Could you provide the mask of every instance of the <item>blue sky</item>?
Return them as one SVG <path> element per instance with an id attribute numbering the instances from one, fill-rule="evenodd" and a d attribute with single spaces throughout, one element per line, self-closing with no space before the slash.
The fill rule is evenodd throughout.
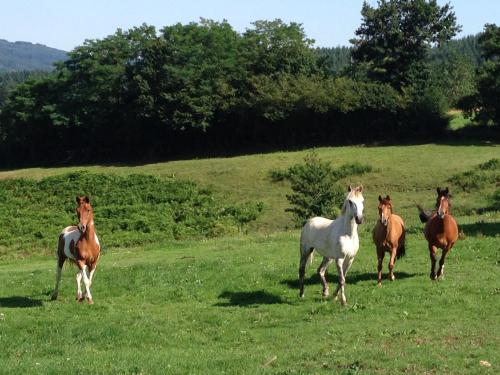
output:
<path id="1" fill-rule="evenodd" d="M 236 31 L 243 32 L 254 20 L 280 18 L 284 21 L 302 23 L 307 36 L 315 40 L 317 46 L 328 46 L 347 45 L 360 23 L 360 11 L 363 0 L 230 0 L 187 0 L 181 1 L 165 0 L 2 0 L 0 8 L 0 39 L 11 41 L 27 41 L 69 51 L 87 39 L 99 39 L 114 33 L 117 28 L 127 29 L 145 22 L 159 28 L 179 22 L 186 23 L 198 20 L 202 17 L 219 21 L 226 19 Z M 449 0 L 464 31 L 459 36 L 474 34 L 482 30 L 485 23 L 493 23 L 500 24 L 500 0 Z M 375 5 L 377 0 L 368 0 L 370 4 Z M 442 5 L 448 1 L 437 0 Z"/>

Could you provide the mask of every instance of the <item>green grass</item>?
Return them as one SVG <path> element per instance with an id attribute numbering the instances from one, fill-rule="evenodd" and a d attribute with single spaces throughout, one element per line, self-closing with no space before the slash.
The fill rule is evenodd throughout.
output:
<path id="1" fill-rule="evenodd" d="M 466 193 L 448 181 L 450 177 L 470 170 L 498 156 L 499 145 L 427 145 L 402 147 L 346 147 L 317 149 L 318 156 L 339 166 L 348 162 L 373 166 L 373 171 L 342 183 L 364 184 L 366 222 L 360 227 L 361 249 L 347 277 L 347 307 L 321 298 L 321 287 L 315 272 L 320 260 L 318 255 L 307 269 L 305 299 L 298 299 L 298 230 L 291 229 L 292 217 L 283 211 L 288 205 L 284 194 L 289 193 L 288 182 L 271 182 L 268 171 L 285 169 L 302 160 L 309 151 L 272 153 L 239 157 L 178 161 L 140 166 L 94 166 L 46 169 L 30 169 L 0 172 L 0 178 L 25 177 L 40 179 L 81 169 L 123 176 L 132 173 L 191 179 L 223 196 L 227 202 L 264 201 L 264 214 L 249 227 L 247 234 L 201 240 L 160 241 L 134 247 L 109 247 L 100 260 L 93 287 L 94 306 L 75 302 L 75 267 L 64 267 L 59 301 L 49 302 L 55 275 L 55 258 L 41 253 L 20 259 L 14 255 L 4 255 L 0 266 L 0 373 L 31 373 L 256 374 L 332 374 L 493 374 L 499 372 L 500 318 L 499 245 L 500 213 L 492 208 L 491 197 L 496 190 L 495 182 Z M 429 256 L 414 202 L 431 209 L 435 201 L 435 187 L 451 187 L 453 208 L 462 236 L 447 259 L 445 279 L 436 283 L 429 279 Z M 382 288 L 376 288 L 376 257 L 370 234 L 376 219 L 376 203 L 378 194 L 391 194 L 396 212 L 404 217 L 408 227 L 407 257 L 396 262 L 396 282 L 384 281 Z M 328 279 L 335 282 L 335 272 L 332 266 Z"/>
<path id="2" fill-rule="evenodd" d="M 429 264 L 426 246 L 421 235 L 410 235 L 408 241 L 409 255 L 396 263 L 396 282 L 384 281 L 382 288 L 376 288 L 375 251 L 366 232 L 361 239 L 362 247 L 347 278 L 348 308 L 320 297 L 321 287 L 314 271 L 319 263 L 319 256 L 307 270 L 305 298 L 299 300 L 297 286 L 298 232 L 262 236 L 247 236 L 199 241 L 175 242 L 124 251 L 112 251 L 102 256 L 93 288 L 95 306 L 75 302 L 74 268 L 64 267 L 60 300 L 50 303 L 48 295 L 53 286 L 55 259 L 36 258 L 26 262 L 10 261 L 0 266 L 0 310 L 3 315 L 0 321 L 0 359 L 3 373 L 198 373 L 293 373 L 392 374 L 402 372 L 413 374 L 435 373 L 448 374 L 496 373 L 498 368 L 500 337 L 498 262 L 498 237 L 472 237 L 460 240 L 447 261 L 445 279 L 436 283 L 428 279 Z M 492 368 L 481 367 L 480 360 L 491 362 Z M 267 366 L 262 366 L 276 355 L 276 360 Z"/>
<path id="3" fill-rule="evenodd" d="M 365 187 L 366 213 L 370 218 L 376 215 L 376 202 L 379 194 L 389 194 L 393 198 L 396 210 L 406 218 L 417 221 L 414 206 L 415 200 L 429 208 L 434 204 L 436 186 L 450 185 L 454 197 L 453 201 L 454 209 L 468 212 L 488 205 L 488 195 L 493 193 L 493 188 L 484 190 L 483 194 L 461 192 L 447 181 L 452 175 L 463 172 L 498 156 L 500 149 L 499 145 L 442 145 L 426 144 L 413 146 L 316 148 L 316 152 L 321 159 L 331 161 L 335 167 L 351 163 L 359 163 L 372 166 L 374 171 L 355 178 L 341 180 L 345 185 L 362 183 Z M 34 168 L 0 172 L 0 179 L 9 178 L 41 178 L 80 170 L 127 175 L 133 173 L 144 173 L 162 177 L 175 177 L 181 179 L 190 179 L 223 195 L 228 202 L 259 201 L 264 203 L 263 213 L 256 221 L 250 224 L 249 232 L 273 233 L 293 226 L 292 216 L 284 211 L 289 205 L 285 196 L 290 190 L 288 182 L 273 183 L 269 175 L 270 170 L 284 170 L 297 163 L 301 163 L 310 150 L 294 152 L 279 152 L 236 157 L 176 161 L 135 166 L 96 166 L 53 168 Z"/>

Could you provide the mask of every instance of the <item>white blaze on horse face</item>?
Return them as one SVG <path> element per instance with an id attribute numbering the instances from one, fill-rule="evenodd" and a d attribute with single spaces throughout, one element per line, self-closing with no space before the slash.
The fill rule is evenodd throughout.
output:
<path id="1" fill-rule="evenodd" d="M 440 204 L 438 210 L 438 216 L 442 219 L 444 218 L 445 214 L 445 212 L 442 206 L 443 206 L 443 201 L 445 198 L 446 197 L 441 197 Z"/>

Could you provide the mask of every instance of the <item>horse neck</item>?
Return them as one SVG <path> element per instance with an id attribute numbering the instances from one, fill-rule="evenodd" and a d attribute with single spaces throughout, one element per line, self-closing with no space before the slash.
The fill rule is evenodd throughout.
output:
<path id="1" fill-rule="evenodd" d="M 93 217 L 92 219 L 87 226 L 86 230 L 83 236 L 83 237 L 87 242 L 91 243 L 95 243 L 95 230 Z"/>
<path id="2" fill-rule="evenodd" d="M 347 234 L 348 235 L 352 237 L 353 233 L 357 233 L 357 224 L 353 215 L 350 219 L 349 216 L 346 211 L 346 213 L 342 216 L 342 223 L 343 233 Z"/>

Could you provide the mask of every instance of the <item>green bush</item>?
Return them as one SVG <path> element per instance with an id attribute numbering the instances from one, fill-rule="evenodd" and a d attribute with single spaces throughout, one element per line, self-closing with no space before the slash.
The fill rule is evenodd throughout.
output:
<path id="1" fill-rule="evenodd" d="M 208 190 L 197 186 L 194 182 L 181 180 L 160 178 L 149 175 L 138 174 L 125 176 L 83 172 L 77 172 L 46 178 L 40 181 L 24 179 L 0 180 L 0 248 L 7 247 L 29 251 L 55 249 L 59 232 L 66 226 L 76 223 L 75 206 L 75 195 L 90 195 L 95 214 L 96 230 L 104 246 L 129 246 L 166 239 L 176 239 L 190 237 L 200 238 L 216 236 L 241 230 L 244 225 L 257 218 L 262 210 L 262 203 L 253 202 L 235 205 L 228 204 Z"/>
<path id="2" fill-rule="evenodd" d="M 473 169 L 454 175 L 448 179 L 449 182 L 459 187 L 464 191 L 470 191 L 482 189 L 488 184 L 496 184 L 500 179 L 500 159 L 494 158 L 477 166 L 477 168 Z"/>
<path id="3" fill-rule="evenodd" d="M 338 182 L 338 180 L 349 176 L 362 174 L 371 171 L 372 167 L 358 163 L 346 164 L 337 169 L 332 166 L 331 163 L 320 160 L 315 153 L 311 153 L 304 158 L 304 163 L 295 165 L 289 168 L 287 172 L 273 171 L 269 173 L 274 182 L 276 176 L 282 177 L 290 181 L 293 193 L 286 196 L 292 207 L 286 209 L 287 212 L 291 212 L 294 216 L 297 226 L 303 225 L 306 220 L 315 216 L 323 216 L 331 218 L 335 218 L 340 213 L 340 209 L 345 197 L 345 189 Z"/>

